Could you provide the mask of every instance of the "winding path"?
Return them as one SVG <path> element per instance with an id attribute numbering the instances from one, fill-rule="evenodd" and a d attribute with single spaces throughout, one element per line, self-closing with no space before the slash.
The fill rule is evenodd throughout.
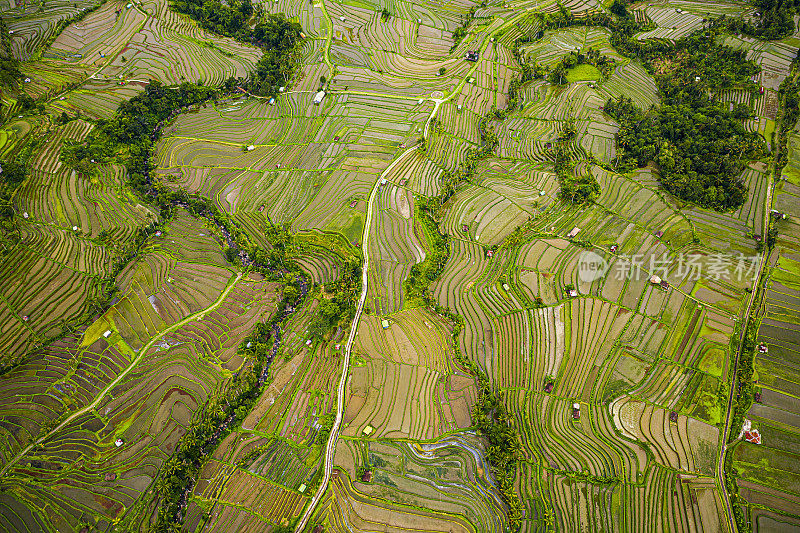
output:
<path id="1" fill-rule="evenodd" d="M 89 411 L 95 409 L 110 391 L 134 369 L 152 346 L 156 342 L 164 336 L 173 332 L 186 324 L 195 320 L 202 320 L 205 314 L 220 306 L 242 276 L 242 273 L 238 273 L 229 281 L 227 286 L 216 301 L 208 307 L 189 316 L 158 333 L 140 350 L 138 354 L 122 372 L 104 389 L 100 392 L 90 404 L 70 415 L 56 427 L 29 445 L 7 462 L 0 472 L 0 479 L 4 476 L 10 468 L 32 449 L 63 428 L 73 420 Z"/>
<path id="2" fill-rule="evenodd" d="M 325 450 L 323 479 L 295 528 L 295 533 L 302 533 L 327 489 L 332 471 L 334 454 L 339 435 L 344 407 L 344 399 L 352 347 L 368 291 L 369 257 L 369 237 L 375 200 L 381 181 L 411 152 L 418 148 L 412 147 L 407 149 L 382 172 L 373 187 L 367 205 L 367 214 L 362 237 L 364 260 L 362 268 L 362 290 L 345 348 L 343 366 L 337 392 L 337 413 Z M 477 69 L 485 54 L 481 52 L 479 61 L 474 63 L 464 78 L 448 95 L 436 98 L 432 96 L 423 99 L 434 103 L 434 107 L 425 125 L 423 138 L 427 140 L 430 125 L 440 106 L 460 94 L 464 85 Z M 533 8 L 529 8 L 508 20 L 503 22 L 487 36 L 481 48 L 490 47 L 492 37 L 527 14 Z M 329 59 L 329 51 L 333 29 L 331 20 L 327 13 L 324 0 L 321 0 L 321 7 L 328 23 L 329 32 L 324 49 L 324 57 L 333 77 L 333 67 Z"/>
<path id="3" fill-rule="evenodd" d="M 339 434 L 344 409 L 346 384 L 349 371 L 351 351 L 367 295 L 368 289 L 369 261 L 369 248 L 368 243 L 375 202 L 382 179 L 411 152 L 418 148 L 413 147 L 407 149 L 384 170 L 374 184 L 368 202 L 367 214 L 362 237 L 364 260 L 362 270 L 362 289 L 344 352 L 344 357 L 341 376 L 339 382 L 337 394 L 337 414 L 326 447 L 324 462 L 324 475 L 319 487 L 298 524 L 296 528 L 296 532 L 302 532 L 307 524 L 317 505 L 326 492 L 333 466 L 333 458 Z"/>

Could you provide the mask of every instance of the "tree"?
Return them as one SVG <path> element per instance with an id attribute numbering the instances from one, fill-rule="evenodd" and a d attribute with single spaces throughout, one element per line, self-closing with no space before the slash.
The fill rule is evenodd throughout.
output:
<path id="1" fill-rule="evenodd" d="M 283 297 L 285 301 L 295 303 L 299 297 L 299 291 L 295 285 L 286 285 L 283 292 Z"/>
<path id="2" fill-rule="evenodd" d="M 628 12 L 626 7 L 624 3 L 619 0 L 614 0 L 610 8 L 611 12 L 619 17 L 623 18 L 628 17 Z"/>
<path id="3" fill-rule="evenodd" d="M 446 68 L 444 67 L 440 67 L 438 73 L 439 71 L 439 75 L 442 76 L 446 73 Z"/>

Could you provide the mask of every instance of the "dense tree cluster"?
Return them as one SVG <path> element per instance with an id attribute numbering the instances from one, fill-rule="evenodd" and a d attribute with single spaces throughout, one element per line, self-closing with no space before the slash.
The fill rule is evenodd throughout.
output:
<path id="1" fill-rule="evenodd" d="M 253 31 L 253 39 L 262 46 L 263 55 L 258 62 L 255 70 L 248 81 L 248 87 L 251 92 L 261 95 L 276 95 L 280 86 L 286 86 L 293 76 L 298 64 L 301 54 L 302 34 L 300 25 L 285 18 L 283 14 L 271 14 L 257 24 Z"/>
<path id="2" fill-rule="evenodd" d="M 646 58 L 665 100 L 669 103 L 686 103 L 695 106 L 703 106 L 709 101 L 709 90 L 712 94 L 735 87 L 756 92 L 758 88 L 750 78 L 758 74 L 761 69 L 758 65 L 746 59 L 745 51 L 734 49 L 716 42 L 718 34 L 713 30 L 697 32 L 677 41 L 669 54 L 649 54 Z"/>
<path id="3" fill-rule="evenodd" d="M 214 33 L 236 39 L 245 42 L 249 42 L 251 37 L 251 30 L 249 22 L 254 13 L 254 7 L 251 0 L 241 0 L 222 3 L 220 0 L 176 0 L 171 3 L 172 8 L 177 11 L 188 15 L 199 23 L 201 27 Z"/>
<path id="4" fill-rule="evenodd" d="M 184 496 L 186 489 L 194 486 L 205 458 L 236 423 L 240 423 L 247 415 L 255 402 L 261 389 L 259 382 L 259 373 L 264 364 L 258 362 L 236 377 L 230 387 L 217 393 L 212 397 L 181 439 L 175 452 L 162 464 L 156 484 L 156 488 L 161 498 L 159 506 L 157 522 L 151 530 L 160 533 L 180 530 L 181 522 L 174 519 L 180 514 L 185 503 Z"/>
<path id="5" fill-rule="evenodd" d="M 559 197 L 565 202 L 575 204 L 583 204 L 590 203 L 595 200 L 601 191 L 599 183 L 590 170 L 584 175 L 575 175 L 574 170 L 574 163 L 571 159 L 568 144 L 575 134 L 574 124 L 568 121 L 560 135 L 560 139 L 548 151 L 554 162 L 554 171 L 557 176 L 560 188 Z"/>
<path id="6" fill-rule="evenodd" d="M 643 112 L 636 107 L 629 98 L 623 97 L 606 102 L 606 111 L 620 123 L 620 130 L 617 136 L 619 169 L 626 171 L 653 161 L 659 166 L 662 186 L 679 198 L 705 207 L 723 211 L 742 205 L 746 198 L 747 189 L 739 178 L 746 161 L 760 157 L 763 153 L 763 142 L 757 135 L 747 132 L 739 121 L 727 110 L 709 101 L 704 107 L 693 107 L 687 104 L 665 105 L 658 110 Z"/>
<path id="7" fill-rule="evenodd" d="M 789 76 L 786 77 L 779 87 L 779 94 L 783 99 L 781 127 L 777 136 L 777 142 L 778 146 L 776 158 L 776 169 L 782 169 L 788 162 L 788 151 L 787 147 L 788 139 L 788 132 L 793 131 L 800 117 L 800 80 L 796 79 L 797 68 L 800 63 L 800 56 L 797 56 L 792 62 Z"/>
<path id="8" fill-rule="evenodd" d="M 264 96 L 277 95 L 279 87 L 287 85 L 296 70 L 301 53 L 302 29 L 299 23 L 291 21 L 282 13 L 264 15 L 262 4 L 255 8 L 250 0 L 238 0 L 224 3 L 219 0 L 176 0 L 171 3 L 174 10 L 188 15 L 195 20 L 204 28 L 212 32 L 261 47 L 263 54 L 249 78 L 247 84 L 248 89 L 253 93 Z"/>
<path id="9" fill-rule="evenodd" d="M 716 21 L 721 22 L 727 26 L 730 31 L 743 34 L 765 40 L 774 40 L 781 39 L 790 35 L 796 30 L 793 18 L 800 6 L 800 0 L 754 0 L 753 2 L 758 14 L 752 22 L 736 17 L 722 17 Z"/>
<path id="10" fill-rule="evenodd" d="M 561 85 L 566 83 L 566 75 L 568 70 L 582 64 L 588 64 L 596 67 L 604 78 L 612 74 L 616 63 L 614 59 L 601 55 L 599 51 L 590 47 L 584 54 L 582 51 L 572 51 L 565 55 L 549 74 L 548 81 L 554 84 Z"/>
<path id="11" fill-rule="evenodd" d="M 509 517 L 512 530 L 517 530 L 522 516 L 522 507 L 517 497 L 513 496 L 517 462 L 521 454 L 520 437 L 513 423 L 513 418 L 503 402 L 502 393 L 491 388 L 488 377 L 475 364 L 469 368 L 477 375 L 478 385 L 478 399 L 472 410 L 473 423 L 478 433 L 488 441 L 487 458 L 490 464 L 492 474 L 509 509 Z"/>
<path id="12" fill-rule="evenodd" d="M 70 144 L 64 147 L 61 157 L 65 163 L 83 174 L 91 175 L 96 172 L 96 165 L 109 160 L 121 153 L 127 168 L 131 186 L 141 194 L 150 193 L 149 174 L 149 159 L 157 134 L 154 134 L 166 120 L 176 115 L 179 109 L 197 105 L 218 94 L 217 89 L 186 83 L 174 89 L 165 87 L 155 80 L 151 80 L 144 92 L 127 101 L 122 102 L 113 118 L 107 121 L 101 121 L 84 142 Z"/>
<path id="13" fill-rule="evenodd" d="M 428 287 L 442 272 L 449 257 L 448 237 L 440 233 L 438 224 L 434 216 L 439 206 L 438 199 L 430 199 L 418 196 L 415 200 L 415 220 L 419 222 L 420 228 L 429 244 L 424 260 L 412 266 L 409 276 L 403 283 L 404 293 L 408 304 L 429 304 L 433 301 L 429 293 Z"/>
<path id="14" fill-rule="evenodd" d="M 0 87 L 6 86 L 11 87 L 16 87 L 21 74 L 19 70 L 19 62 L 14 56 L 12 51 L 9 34 L 4 20 L 0 17 Z"/>
<path id="15" fill-rule="evenodd" d="M 361 268 L 360 261 L 354 257 L 342 264 L 341 274 L 337 280 L 326 285 L 325 290 L 328 296 L 322 299 L 308 328 L 309 334 L 312 338 L 323 339 L 334 329 L 342 325 L 347 327 L 354 318 L 356 310 L 356 299 L 361 286 Z"/>
<path id="16" fill-rule="evenodd" d="M 27 172 L 26 164 L 22 161 L 16 160 L 7 160 L 0 163 L 0 220 L 7 220 L 13 218 L 14 212 L 11 203 L 11 198 L 15 190 L 25 179 Z"/>
<path id="17" fill-rule="evenodd" d="M 609 99 L 604 110 L 621 124 L 617 137 L 619 170 L 625 171 L 654 162 L 659 166 L 662 185 L 678 198 L 709 208 L 723 211 L 743 205 L 746 198 L 746 186 L 738 179 L 747 161 L 759 158 L 764 155 L 764 143 L 757 134 L 747 132 L 741 122 L 750 112 L 739 107 L 733 111 L 711 99 L 708 94 L 732 86 L 753 88 L 750 77 L 758 72 L 758 67 L 745 59 L 743 52 L 715 43 L 714 31 L 698 33 L 678 41 L 670 58 L 655 54 L 648 58 L 663 100 L 662 108 L 644 111 L 637 108 L 630 98 Z"/>
<path id="18" fill-rule="evenodd" d="M 621 18 L 625 18 L 629 16 L 626 5 L 619 0 L 614 0 L 610 8 L 611 13 Z"/>
<path id="19" fill-rule="evenodd" d="M 573 26 L 601 25 L 611 30 L 611 43 L 619 51 L 629 56 L 638 57 L 655 78 L 663 103 L 660 109 L 640 110 L 626 97 L 608 101 L 604 109 L 620 123 L 621 128 L 617 138 L 619 171 L 629 170 L 652 161 L 660 166 L 662 185 L 677 197 L 712 209 L 725 210 L 741 205 L 746 198 L 746 188 L 738 178 L 747 161 L 764 156 L 764 144 L 758 135 L 746 131 L 741 122 L 750 115 L 749 107 L 738 106 L 732 111 L 714 101 L 713 96 L 722 89 L 736 87 L 755 92 L 757 88 L 750 78 L 759 72 L 759 66 L 745 58 L 744 52 L 717 43 L 717 29 L 711 28 L 697 32 L 672 44 L 661 40 L 638 40 L 633 36 L 642 29 L 620 4 L 615 10 L 616 18 L 600 13 L 578 19 L 562 6 L 559 11 L 544 18 L 544 28 L 551 29 Z"/>

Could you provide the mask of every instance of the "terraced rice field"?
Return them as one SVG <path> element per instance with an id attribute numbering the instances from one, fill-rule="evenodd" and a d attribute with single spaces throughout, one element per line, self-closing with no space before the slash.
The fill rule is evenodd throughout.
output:
<path id="1" fill-rule="evenodd" d="M 275 285 L 250 279 L 240 282 L 214 310 L 179 327 L 179 321 L 209 308 L 233 276 L 208 228 L 187 216 L 181 216 L 150 244 L 141 258 L 119 276 L 123 296 L 91 325 L 63 338 L 26 364 L 3 376 L 3 463 L 7 463 L 27 445 L 63 416 L 64 409 L 77 410 L 87 405 L 135 360 L 139 351 L 148 348 L 147 356 L 106 394 L 103 402 L 92 412 L 77 418 L 44 442 L 15 460 L 11 472 L 30 480 L 22 483 L 4 481 L 4 489 L 24 501 L 35 498 L 51 502 L 47 512 L 35 518 L 46 528 L 75 528 L 87 513 L 99 517 L 99 525 L 120 519 L 136 502 L 155 477 L 159 466 L 175 447 L 192 415 L 243 361 L 237 351 L 240 337 L 271 313 L 277 300 Z M 73 462 L 85 454 L 98 459 L 88 464 Z M 122 438 L 126 446 L 114 447 L 115 438 Z"/>
<path id="2" fill-rule="evenodd" d="M 758 331 L 758 342 L 767 347 L 767 353 L 756 353 L 754 379 L 756 396 L 746 416 L 760 433 L 762 446 L 745 442 L 738 444 L 734 454 L 734 465 L 750 519 L 765 531 L 774 524 L 777 527 L 798 527 L 800 521 L 792 515 L 796 507 L 799 473 L 796 466 L 798 434 L 797 424 L 800 419 L 800 409 L 796 397 L 800 368 L 796 341 L 798 317 L 797 312 L 800 274 L 797 250 L 797 226 L 794 220 L 797 215 L 796 207 L 783 202 L 791 219 L 778 222 L 782 232 L 770 264 L 770 276 L 767 282 L 763 304 L 764 313 Z M 791 182 L 782 182 L 779 199 L 793 189 Z"/>
<path id="3" fill-rule="evenodd" d="M 305 531 L 460 532 L 509 531 L 727 531 L 730 495 L 720 474 L 734 363 L 754 288 L 765 288 L 753 308 L 762 352 L 755 357 L 754 401 L 745 417 L 760 431 L 762 445 L 728 439 L 739 503 L 755 532 L 800 528 L 798 312 L 800 293 L 798 134 L 788 135 L 789 163 L 776 186 L 771 156 L 748 164 L 739 177 L 749 191 L 743 206 L 721 213 L 681 202 L 662 189 L 655 164 L 621 175 L 616 139 L 621 127 L 603 109 L 608 99 L 627 95 L 641 110 L 662 105 L 658 88 L 646 65 L 613 49 L 610 28 L 575 25 L 546 31 L 536 13 L 557 14 L 562 4 L 526 0 L 477 6 L 474 2 L 283 0 L 256 4 L 257 13 L 283 13 L 304 31 L 296 73 L 271 100 L 238 88 L 164 122 L 147 171 L 167 189 L 208 199 L 243 239 L 283 262 L 255 275 L 244 252 L 236 264 L 228 232 L 174 203 L 171 219 L 129 188 L 125 147 L 88 176 L 60 161 L 62 146 L 80 142 L 155 79 L 170 87 L 186 82 L 214 85 L 250 75 L 263 53 L 258 47 L 210 33 L 162 0 L 108 1 L 69 25 L 59 23 L 94 5 L 50 0 L 46 3 L 0 3 L 25 78 L 22 87 L 44 107 L 25 110 L 16 95 L 4 94 L 0 158 L 28 158 L 28 175 L 10 197 L 14 230 L 0 256 L 0 346 L 5 361 L 17 363 L 0 377 L 0 528 L 12 531 L 148 531 L 158 520 L 164 469 L 203 412 L 254 362 L 247 354 L 258 324 L 269 324 L 270 364 L 256 398 L 208 451 L 180 501 L 176 519 L 184 531 Z M 726 33 L 719 41 L 744 52 L 761 67 L 753 92 L 730 88 L 712 96 L 730 109 L 743 103 L 754 112 L 743 124 L 777 149 L 782 100 L 778 89 L 789 73 L 800 40 L 797 35 L 770 42 Z M 750 16 L 754 9 L 741 3 L 659 2 L 628 5 L 636 21 L 651 24 L 634 39 L 670 42 L 695 33 L 711 15 Z M 616 62 L 605 76 L 587 63 L 571 69 L 563 86 L 533 78 L 508 95 L 526 60 L 551 70 L 571 52 L 592 48 Z M 494 462 L 502 451 L 481 431 L 483 403 L 494 401 L 492 427 L 513 430 L 516 459 L 505 471 Z M 567 176 L 596 179 L 600 192 L 587 204 L 566 203 L 560 195 L 565 177 L 558 158 L 569 157 Z M 781 211 L 777 246 L 765 260 L 767 278 L 756 279 L 771 207 Z M 438 253 L 446 255 L 442 269 L 425 273 L 423 297 L 407 293 L 410 273 Z M 347 283 L 352 306 L 323 336 L 314 332 Z M 609 10 L 601 1 L 569 0 L 562 7 L 580 18 Z M 303 270 L 303 303 L 282 298 L 296 280 L 283 269 L 290 263 Z M 438 250 L 433 228 L 442 233 L 445 250 Z M 119 287 L 109 303 L 102 285 Z M 288 231 L 285 249 L 275 229 Z"/>

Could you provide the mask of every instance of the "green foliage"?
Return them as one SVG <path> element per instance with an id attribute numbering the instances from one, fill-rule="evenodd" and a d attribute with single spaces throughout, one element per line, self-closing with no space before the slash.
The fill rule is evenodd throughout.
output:
<path id="1" fill-rule="evenodd" d="M 587 176 L 567 175 L 559 175 L 559 180 L 560 188 L 559 195 L 562 200 L 569 203 L 578 204 L 585 204 L 593 202 L 599 195 L 601 191 L 599 183 L 590 169 Z"/>
<path id="2" fill-rule="evenodd" d="M 515 476 L 517 462 L 521 455 L 520 437 L 513 424 L 513 419 L 504 404 L 502 393 L 491 388 L 488 377 L 475 365 L 470 369 L 477 374 L 478 388 L 478 399 L 472 410 L 472 419 L 477 432 L 489 442 L 487 458 L 491 466 L 491 470 L 504 501 L 509 508 L 510 526 L 512 530 L 518 530 L 522 514 L 522 506 L 514 491 L 513 482 Z"/>
<path id="3" fill-rule="evenodd" d="M 0 87 L 6 86 L 11 87 L 16 87 L 21 76 L 19 69 L 19 62 L 13 55 L 8 31 L 4 20 L 0 17 Z"/>
<path id="4" fill-rule="evenodd" d="M 660 109 L 639 110 L 627 96 L 606 102 L 605 111 L 621 124 L 617 136 L 618 170 L 628 171 L 652 161 L 659 165 L 662 185 L 676 197 L 708 208 L 725 211 L 742 205 L 746 198 L 746 186 L 738 179 L 747 161 L 760 158 L 765 153 L 763 141 L 757 134 L 747 132 L 740 121 L 745 111 L 739 108 L 732 112 L 709 97 L 709 93 L 736 86 L 753 89 L 750 79 L 760 68 L 745 58 L 744 52 L 716 43 L 714 30 L 694 34 L 678 41 L 668 54 L 658 50 L 639 50 L 654 75 L 664 104 Z"/>
<path id="5" fill-rule="evenodd" d="M 287 85 L 295 73 L 302 51 L 301 27 L 298 23 L 290 21 L 282 14 L 270 14 L 265 19 L 258 23 L 253 31 L 253 39 L 257 42 L 262 44 L 263 55 L 259 60 L 247 84 L 250 91 L 263 96 L 274 96 L 278 94 L 279 87 Z"/>
<path id="6" fill-rule="evenodd" d="M 443 270 L 449 256 L 448 237 L 439 232 L 439 228 L 434 216 L 439 206 L 438 200 L 418 196 L 415 200 L 415 219 L 419 224 L 428 244 L 425 260 L 412 266 L 409 276 L 403 283 L 403 287 L 407 304 L 413 306 L 417 305 L 432 304 L 433 300 L 428 289 L 431 283 L 436 280 Z"/>
<path id="7" fill-rule="evenodd" d="M 315 314 L 308 327 L 309 334 L 313 339 L 318 340 L 326 338 L 333 330 L 341 325 L 349 324 L 355 316 L 356 308 L 356 298 L 361 287 L 361 270 L 360 261 L 354 257 L 344 262 L 340 277 L 334 282 L 328 283 L 325 287 L 325 291 L 328 296 L 324 297 L 317 308 Z"/>
<path id="8" fill-rule="evenodd" d="M 665 53 L 650 53 L 645 57 L 652 66 L 664 66 L 654 72 L 657 84 L 664 97 L 669 104 L 686 103 L 696 107 L 704 105 L 708 102 L 708 91 L 716 92 L 737 87 L 745 89 L 755 90 L 757 86 L 749 79 L 760 72 L 760 67 L 752 61 L 746 59 L 745 50 L 738 50 L 716 42 L 718 32 L 710 30 L 696 32 L 677 41 L 673 49 Z M 698 76 L 700 81 L 695 81 Z"/>
<path id="9" fill-rule="evenodd" d="M 624 3 L 619 0 L 614 0 L 610 8 L 611 12 L 619 17 L 624 18 L 629 16 L 625 3 Z"/>
<path id="10" fill-rule="evenodd" d="M 798 11 L 800 4 L 799 0 L 754 0 L 753 3 L 760 15 L 754 24 L 741 18 L 735 17 L 728 18 L 724 16 L 714 22 L 723 25 L 733 32 L 739 33 L 764 40 L 777 40 L 791 35 L 795 29 L 793 17 Z"/>
<path id="11" fill-rule="evenodd" d="M 569 119 L 565 124 L 560 135 L 560 140 L 548 151 L 554 162 L 554 171 L 557 176 L 560 187 L 559 195 L 563 202 L 575 204 L 585 204 L 593 202 L 601 192 L 599 183 L 590 169 L 585 177 L 573 174 L 574 164 L 570 157 L 568 146 L 570 140 L 574 138 L 577 131 L 573 119 Z"/>
<path id="12" fill-rule="evenodd" d="M 263 367 L 258 363 L 239 374 L 227 388 L 214 394 L 199 415 L 192 423 L 179 443 L 175 452 L 162 465 L 155 485 L 160 497 L 157 522 L 151 531 L 158 533 L 173 531 L 176 525 L 175 517 L 181 509 L 182 499 L 186 488 L 193 486 L 206 456 L 237 422 L 242 420 L 255 402 L 261 389 L 259 382 L 259 374 Z"/>
<path id="13" fill-rule="evenodd" d="M 797 67 L 800 62 L 800 58 L 796 57 L 792 62 L 789 76 L 786 77 L 779 88 L 779 95 L 783 98 L 782 115 L 780 122 L 780 129 L 777 136 L 777 142 L 776 159 L 775 163 L 777 171 L 783 169 L 788 162 L 788 151 L 787 147 L 788 139 L 788 133 L 794 130 L 800 116 L 800 80 L 796 80 Z"/>
<path id="14" fill-rule="evenodd" d="M 176 0 L 171 3 L 172 8 L 177 11 L 188 15 L 197 21 L 205 29 L 217 34 L 237 39 L 243 42 L 249 42 L 251 35 L 251 30 L 248 22 L 253 11 L 251 0 L 242 0 L 223 3 L 219 0 Z"/>
<path id="15" fill-rule="evenodd" d="M 259 60 L 247 83 L 248 89 L 253 93 L 264 96 L 274 96 L 278 94 L 278 87 L 287 85 L 295 73 L 302 51 L 302 29 L 299 23 L 288 20 L 283 13 L 266 15 L 260 18 L 251 29 L 250 21 L 255 11 L 250 0 L 236 0 L 224 3 L 219 0 L 174 0 L 171 5 L 177 11 L 188 15 L 195 20 L 204 28 L 217 34 L 233 38 L 242 42 L 262 47 L 263 55 Z"/>
<path id="16" fill-rule="evenodd" d="M 612 33 L 610 41 L 613 47 L 618 51 L 627 56 L 641 56 L 659 51 L 664 52 L 670 50 L 670 44 L 663 40 L 650 39 L 644 40 L 639 40 L 635 38 L 636 33 L 649 29 L 638 24 L 633 17 L 621 17 L 615 20 L 607 14 L 599 11 L 591 13 L 586 16 L 577 17 L 559 3 L 559 12 L 549 14 L 542 16 L 542 26 L 544 30 L 560 29 L 572 26 L 602 26 L 608 28 Z"/>
<path id="17" fill-rule="evenodd" d="M 14 211 L 11 205 L 11 199 L 18 186 L 23 182 L 27 174 L 27 169 L 26 160 L 13 160 L 3 161 L 0 165 L 2 172 L 0 172 L 0 220 L 8 220 L 12 219 L 14 215 Z"/>
<path id="18" fill-rule="evenodd" d="M 751 319 L 748 323 L 739 358 L 737 370 L 734 379 L 735 394 L 732 405 L 733 413 L 730 424 L 730 432 L 728 436 L 728 443 L 732 443 L 737 439 L 745 417 L 751 406 L 753 399 L 753 377 L 756 348 L 756 341 L 758 333 L 758 324 Z M 731 446 L 726 450 L 724 462 L 724 472 L 726 489 L 729 495 L 738 531 L 750 531 L 749 525 L 746 517 L 739 502 L 738 490 L 732 465 L 735 447 Z"/>
<path id="19" fill-rule="evenodd" d="M 96 164 L 118 158 L 124 159 L 128 172 L 130 185 L 143 196 L 150 192 L 149 179 L 150 162 L 149 158 L 155 139 L 154 133 L 164 121 L 173 116 L 179 108 L 197 105 L 211 97 L 219 96 L 217 89 L 186 83 L 182 84 L 176 90 L 164 88 L 157 80 L 151 80 L 145 91 L 128 101 L 122 102 L 113 118 L 108 121 L 103 121 L 94 129 L 85 142 L 68 144 L 64 148 L 61 155 L 62 161 L 82 174 L 90 175 L 96 173 Z"/>
<path id="20" fill-rule="evenodd" d="M 22 91 L 17 98 L 19 104 L 22 111 L 25 112 L 30 110 L 36 107 L 36 101 L 26 93 Z"/>
<path id="21" fill-rule="evenodd" d="M 621 124 L 617 137 L 619 169 L 623 171 L 644 166 L 652 160 L 660 166 L 662 186 L 678 198 L 709 208 L 724 211 L 743 205 L 746 198 L 747 188 L 738 178 L 748 161 L 763 156 L 763 142 L 757 135 L 746 131 L 727 109 L 707 99 L 704 107 L 694 107 L 690 104 L 665 105 L 660 109 L 644 113 L 636 107 L 629 98 L 623 97 L 606 102 L 605 111 Z"/>
<path id="22" fill-rule="evenodd" d="M 475 13 L 477 10 L 477 6 L 472 6 L 466 16 L 462 18 L 462 24 L 453 31 L 453 38 L 454 42 L 449 52 L 453 53 L 460 43 L 467 35 L 469 26 L 474 19 Z"/>
<path id="23" fill-rule="evenodd" d="M 318 421 L 321 427 L 316 437 L 316 441 L 318 445 L 324 446 L 327 442 L 336 419 L 336 413 L 327 413 L 321 416 L 320 416 Z"/>
<path id="24" fill-rule="evenodd" d="M 554 84 L 558 85 L 567 84 L 567 71 L 579 65 L 587 64 L 596 67 L 604 78 L 611 75 L 616 65 L 615 60 L 606 56 L 600 55 L 600 52 L 590 47 L 585 53 L 578 51 L 572 51 L 562 58 L 562 60 L 551 72 L 547 80 Z"/>

